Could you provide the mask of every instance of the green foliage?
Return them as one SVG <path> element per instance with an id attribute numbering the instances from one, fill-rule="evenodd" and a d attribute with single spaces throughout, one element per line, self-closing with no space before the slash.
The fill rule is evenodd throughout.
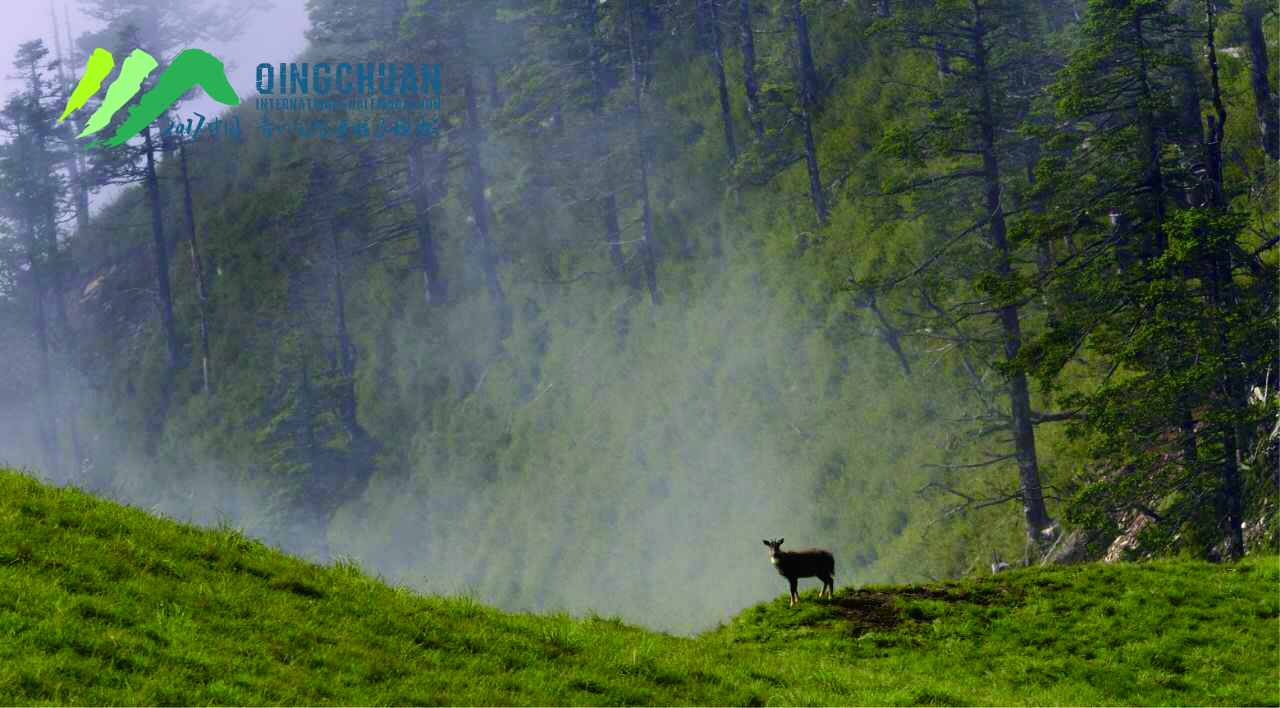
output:
<path id="1" fill-rule="evenodd" d="M 1092 3 L 1080 39 L 1055 88 L 1058 114 L 1073 128 L 1049 145 L 1060 155 L 1039 165 L 1037 189 L 1047 206 L 1026 222 L 1020 236 L 1059 256 L 1055 268 L 1043 274 L 1034 289 L 1055 303 L 1046 326 L 1023 352 L 1022 363 L 1036 371 L 1046 391 L 1057 390 L 1059 404 L 1076 412 L 1070 431 L 1084 440 L 1096 463 L 1077 478 L 1081 486 L 1071 511 L 1076 524 L 1113 529 L 1117 519 L 1137 511 L 1153 522 L 1141 532 L 1146 554 L 1184 548 L 1211 555 L 1232 528 L 1266 516 L 1272 494 L 1255 484 L 1244 493 L 1237 470 L 1245 449 L 1253 459 L 1275 457 L 1269 435 L 1274 406 L 1264 393 L 1256 404 L 1249 401 L 1256 387 L 1265 388 L 1278 363 L 1274 351 L 1276 295 L 1274 265 L 1265 261 L 1245 225 L 1270 218 L 1243 196 L 1240 175 L 1215 176 L 1193 159 L 1220 160 L 1224 147 L 1204 144 L 1200 126 L 1180 119 L 1178 98 L 1191 71 L 1185 19 L 1164 2 Z M 1069 370 L 1083 361 L 1094 375 L 1082 381 Z"/>
<path id="2" fill-rule="evenodd" d="M 1275 326 L 1275 279 L 1238 275 L 1229 286 L 1218 281 L 1212 270 L 1221 253 L 1237 247 L 1244 215 L 1197 209 L 1176 213 L 1169 221 L 1167 250 L 1157 259 L 1137 269 L 1131 280 L 1117 277 L 1108 270 L 1074 282 L 1106 314 L 1087 324 L 1058 322 L 1052 339 L 1060 344 L 1074 337 L 1062 330 L 1088 331 L 1084 346 L 1109 356 L 1119 370 L 1093 390 L 1063 395 L 1063 404 L 1083 414 L 1072 426 L 1078 434 L 1091 436 L 1097 459 L 1118 461 L 1125 470 L 1104 472 L 1083 489 L 1075 509 L 1077 522 L 1096 525 L 1105 514 L 1141 500 L 1159 504 L 1164 518 L 1148 535 L 1152 548 L 1211 547 L 1220 540 L 1220 483 L 1215 476 L 1227 453 L 1219 427 L 1250 432 L 1237 443 L 1252 449 L 1257 433 L 1269 430 L 1275 402 L 1247 403 L 1242 386 L 1264 380 L 1276 364 L 1268 339 Z M 1195 456 L 1187 454 L 1188 436 L 1194 436 Z M 1226 299 L 1223 289 L 1232 290 L 1229 308 Z"/>

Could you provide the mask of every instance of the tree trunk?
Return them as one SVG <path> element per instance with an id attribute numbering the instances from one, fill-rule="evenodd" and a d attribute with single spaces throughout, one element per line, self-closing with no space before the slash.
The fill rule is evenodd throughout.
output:
<path id="1" fill-rule="evenodd" d="M 88 192 L 81 179 L 83 151 L 75 148 L 72 141 L 68 139 L 67 163 L 76 212 L 77 229 L 81 235 L 87 233 L 89 222 Z M 70 376 L 64 383 L 63 403 L 58 406 L 67 423 L 71 446 L 72 465 L 71 474 L 77 478 L 83 463 L 83 454 L 76 416 L 78 408 Z M 65 294 L 68 289 L 66 281 L 66 268 L 59 267 L 54 278 L 54 289 L 58 326 L 64 341 L 71 342 L 71 335 L 65 305 Z M 74 62 L 65 62 L 62 54 L 61 33 L 52 4 L 50 10 L 53 23 L 55 49 L 58 62 L 58 81 L 64 88 L 72 85 L 66 79 L 65 64 Z M 52 223 L 53 213 L 48 228 L 56 254 L 56 225 Z M 73 121 L 68 127 L 66 135 L 70 137 L 78 132 Z M 75 84 L 79 84 L 73 68 L 72 73 Z"/>
<path id="2" fill-rule="evenodd" d="M 511 309 L 506 300 L 499 276 L 499 252 L 493 240 L 490 228 L 487 184 L 481 160 L 481 146 L 484 140 L 483 129 L 477 107 L 477 97 L 472 72 L 474 67 L 463 66 L 462 73 L 466 118 L 465 130 L 467 171 L 466 188 L 475 225 L 475 243 L 490 300 L 494 309 L 497 326 L 496 349 L 501 353 L 504 340 L 511 334 L 513 325 Z M 462 55 L 467 56 L 466 38 L 464 33 Z"/>
<path id="3" fill-rule="evenodd" d="M 731 109 L 724 68 L 724 61 L 717 5 L 718 0 L 705 0 L 710 22 L 720 103 L 721 115 L 725 141 L 730 163 L 736 163 L 737 154 Z"/>
<path id="4" fill-rule="evenodd" d="M 208 319 L 208 296 L 209 288 L 205 281 L 204 260 L 198 240 L 193 240 L 191 246 L 191 254 L 197 278 L 198 295 L 200 299 L 200 326 L 202 357 L 202 373 L 206 394 L 212 395 L 211 369 L 212 365 L 209 340 Z M 206 243 L 208 239 L 208 223 L 204 224 L 204 236 Z"/>
<path id="5" fill-rule="evenodd" d="M 758 94 L 758 87 L 755 76 L 755 54 L 750 0 L 740 0 L 744 85 L 747 102 L 747 111 L 748 119 L 758 138 L 763 138 L 763 126 Z"/>
<path id="6" fill-rule="evenodd" d="M 162 391 L 159 409 L 148 418 L 148 438 L 146 444 L 148 454 L 153 455 L 159 443 L 159 438 L 165 423 L 179 364 L 180 348 L 176 330 L 172 297 L 168 269 L 168 253 L 163 231 L 162 210 L 154 159 L 155 145 L 151 137 L 151 131 L 149 127 L 144 130 L 146 165 L 146 181 L 150 200 L 157 285 L 162 313 L 162 324 L 168 351 L 168 362 L 162 374 Z"/>
<path id="7" fill-rule="evenodd" d="M 87 233 L 89 222 L 89 206 L 88 191 L 80 178 L 85 151 L 76 148 L 72 139 L 67 143 L 69 148 L 67 161 L 72 183 L 71 187 L 75 197 L 77 228 L 81 234 Z M 59 81 L 65 86 L 78 85 L 79 81 L 74 60 L 63 62 L 60 33 L 52 3 L 50 9 L 53 20 L 55 48 L 59 62 L 58 67 Z M 74 135 L 79 132 L 73 118 L 67 117 L 69 124 L 67 135 Z M 64 62 L 72 67 L 72 83 L 68 83 L 65 78 Z M 69 48 L 74 47 L 70 40 L 69 18 L 67 24 Z M 68 10 L 64 6 L 64 13 Z"/>
<path id="8" fill-rule="evenodd" d="M 813 201 L 819 225 L 825 225 L 828 217 L 827 207 L 820 177 L 819 166 L 816 153 L 816 146 L 813 134 L 810 105 L 803 106 L 801 115 L 805 144 L 805 158 L 808 171 L 812 201 Z"/>
<path id="9" fill-rule="evenodd" d="M 179 146 L 181 173 L 184 189 L 184 207 L 189 230 L 189 248 L 196 289 L 200 326 L 202 357 L 202 368 L 203 390 L 206 395 L 211 394 L 210 373 L 210 360 L 207 314 L 207 291 L 205 286 L 196 228 L 194 222 L 193 206 L 185 145 L 184 143 Z"/>
<path id="10" fill-rule="evenodd" d="M 1265 36 L 1263 30 L 1263 20 L 1265 9 L 1261 2 L 1246 0 L 1243 11 L 1252 61 L 1251 66 L 1252 85 L 1255 101 L 1255 106 L 1262 133 L 1262 145 L 1267 155 L 1274 160 L 1280 160 L 1280 103 L 1273 94 L 1269 78 L 1269 61 Z"/>
<path id="11" fill-rule="evenodd" d="M 58 452 L 56 427 L 52 392 L 48 322 L 45 307 L 46 290 L 45 277 L 47 258 L 42 256 L 42 249 L 36 235 L 35 220 L 31 219 L 24 227 L 30 264 L 28 276 L 31 287 L 32 327 L 36 338 L 38 358 L 37 383 L 40 398 L 39 413 L 40 422 L 39 437 L 46 460 L 48 474 L 60 479 L 61 471 Z"/>
<path id="12" fill-rule="evenodd" d="M 329 476 L 333 470 L 327 468 L 315 427 L 315 417 L 319 407 L 312 390 L 309 373 L 309 364 L 304 353 L 302 360 L 301 384 L 298 396 L 298 406 L 300 410 L 304 459 L 308 476 L 303 485 L 301 503 L 293 504 L 287 508 L 286 515 L 293 517 L 293 531 L 301 536 L 298 540 L 298 551 L 304 555 L 311 554 L 320 562 L 327 562 L 329 555 L 326 530 L 334 512 L 333 481 Z"/>
<path id="13" fill-rule="evenodd" d="M 71 475 L 78 477 L 84 462 L 84 452 L 76 419 L 79 408 L 73 379 L 69 375 L 63 382 L 63 402 L 59 407 L 62 416 L 65 420 L 69 436 L 70 452 L 72 458 Z M 66 356 L 70 356 L 70 352 L 72 335 L 67 315 L 64 293 L 68 290 L 64 268 L 60 268 L 55 278 L 57 285 L 55 304 L 59 330 L 64 343 L 61 348 Z"/>
<path id="14" fill-rule="evenodd" d="M 1240 477 L 1238 459 L 1238 432 L 1234 426 L 1228 423 L 1220 425 L 1219 434 L 1222 440 L 1224 458 L 1222 465 L 1222 492 L 1226 502 L 1226 520 L 1228 528 L 1228 552 L 1231 559 L 1237 561 L 1243 558 L 1245 553 L 1242 528 L 1243 516 L 1242 487 Z M 1237 403 L 1240 397 L 1235 395 L 1234 377 L 1229 377 L 1226 383 L 1233 403 Z"/>
<path id="15" fill-rule="evenodd" d="M 1226 211 L 1227 203 L 1223 188 L 1223 163 L 1222 148 L 1227 112 L 1222 99 L 1215 43 L 1216 15 L 1215 0 L 1205 0 L 1207 22 L 1206 39 L 1212 99 L 1216 117 L 1211 116 L 1209 122 L 1209 139 L 1206 145 L 1209 177 L 1212 184 L 1209 205 L 1213 210 Z M 1226 521 L 1228 526 L 1229 554 L 1232 560 L 1239 560 L 1244 556 L 1242 498 L 1242 486 L 1240 481 L 1238 452 L 1243 435 L 1238 423 L 1224 421 L 1218 426 L 1223 448 L 1222 472 L 1222 494 L 1226 502 Z M 1218 329 L 1218 355 L 1225 361 L 1238 361 L 1231 351 L 1228 313 L 1236 309 L 1237 299 L 1232 274 L 1232 255 L 1228 247 L 1220 247 L 1214 255 L 1210 280 L 1210 293 L 1214 304 L 1222 316 L 1216 318 Z M 1238 420 L 1247 408 L 1246 384 L 1234 372 L 1232 365 L 1224 365 L 1220 380 L 1221 392 Z"/>
<path id="16" fill-rule="evenodd" d="M 435 194 L 431 188 L 433 177 L 430 173 L 425 154 L 427 149 L 423 140 L 417 140 L 410 146 L 408 179 L 414 205 L 419 266 L 422 271 L 424 290 L 424 303 L 429 304 L 443 304 L 447 299 L 447 288 L 440 271 L 435 235 L 433 231 L 430 211 Z"/>
<path id="17" fill-rule="evenodd" d="M 819 225 L 825 225 L 828 218 L 827 207 L 821 181 L 812 124 L 814 112 L 818 104 L 817 78 L 812 59 L 808 34 L 807 19 L 801 6 L 801 0 L 793 0 L 792 6 L 799 58 L 799 80 L 801 92 L 801 121 L 804 138 L 806 163 L 809 177 L 811 195 Z"/>
<path id="18" fill-rule="evenodd" d="M 644 238 L 642 245 L 645 282 L 650 295 L 652 305 L 657 306 L 661 305 L 662 300 L 657 288 L 656 265 L 656 259 L 653 242 L 653 230 L 651 209 L 648 184 L 648 157 L 642 155 L 640 162 L 640 186 L 642 197 L 642 207 Z"/>
<path id="19" fill-rule="evenodd" d="M 548 197 L 553 184 L 545 165 L 552 164 L 554 147 L 563 136 L 560 106 L 558 101 L 554 100 L 545 120 L 549 123 L 549 129 L 534 141 L 533 152 L 534 168 L 526 185 L 525 196 L 526 209 L 531 221 L 531 234 L 535 243 L 543 244 L 547 241 L 548 226 L 546 222 L 546 212 Z"/>
<path id="20" fill-rule="evenodd" d="M 340 232 L 340 228 L 333 228 L 331 234 L 335 303 L 335 332 L 338 344 L 339 363 L 341 378 L 339 401 L 339 416 L 344 428 L 353 441 L 362 437 L 362 432 L 357 421 L 357 407 L 354 389 L 354 374 L 355 362 L 352 346 L 347 328 L 345 308 L 345 290 Z"/>
<path id="21" fill-rule="evenodd" d="M 487 85 L 489 94 L 490 110 L 490 114 L 496 114 L 500 107 L 502 102 L 499 79 L 496 67 L 493 61 L 487 61 L 485 65 Z"/>
<path id="22" fill-rule="evenodd" d="M 54 419 L 60 418 L 64 421 L 69 435 L 70 453 L 72 460 L 70 474 L 77 477 L 83 464 L 83 451 L 76 417 L 78 410 L 76 403 L 72 378 L 68 374 L 58 387 L 63 395 L 57 395 L 51 388 L 50 393 L 51 403 L 58 412 Z M 59 263 L 49 275 L 50 292 L 54 300 L 54 313 L 57 323 L 57 331 L 61 335 L 54 340 L 61 340 L 60 348 L 68 357 L 72 336 L 67 314 L 65 293 L 68 291 L 66 267 Z M 47 216 L 46 232 L 49 234 L 48 247 L 50 254 L 58 254 L 56 230 L 56 214 L 51 211 Z"/>
<path id="23" fill-rule="evenodd" d="M 505 306 L 505 296 L 498 275 L 498 256 L 490 234 L 488 205 L 486 195 L 486 180 L 481 162 L 480 148 L 483 138 L 471 72 L 466 68 L 462 71 L 467 123 L 467 191 L 475 226 L 477 248 L 489 295 L 495 306 Z"/>
<path id="24" fill-rule="evenodd" d="M 1184 398 L 1179 403 L 1182 454 L 1184 461 L 1184 465 L 1191 474 L 1198 474 L 1199 458 L 1197 433 L 1192 408 L 1189 402 Z"/>
<path id="25" fill-rule="evenodd" d="M 1143 224 L 1152 226 L 1143 230 L 1145 234 L 1140 254 L 1144 262 L 1150 262 L 1164 251 L 1167 240 L 1161 227 L 1166 217 L 1165 190 L 1160 160 L 1161 145 L 1158 121 L 1149 108 L 1152 91 L 1146 53 L 1142 51 L 1139 55 L 1138 78 L 1139 96 L 1137 114 L 1139 129 L 1139 158 L 1144 164 L 1141 180 L 1142 189 L 1139 198 L 1139 215 Z M 1135 14 L 1133 28 L 1139 48 L 1145 48 L 1147 41 L 1143 31 L 1141 14 Z"/>
<path id="26" fill-rule="evenodd" d="M 819 83 L 814 64 L 810 44 L 807 17 L 801 5 L 801 0 L 793 0 L 792 5 L 799 57 L 801 84 L 805 104 L 816 107 L 819 102 Z"/>
<path id="27" fill-rule="evenodd" d="M 622 235 L 618 212 L 616 195 L 612 192 L 612 179 L 605 179 L 605 188 L 609 190 L 603 201 L 603 218 L 606 228 L 606 239 L 609 249 L 611 263 L 616 273 L 624 275 L 626 266 L 621 247 Z"/>
<path id="28" fill-rule="evenodd" d="M 595 0 L 585 0 L 583 30 L 588 42 L 588 63 L 592 88 L 591 110 L 595 123 L 592 127 L 593 135 L 594 159 L 604 172 L 602 183 L 606 195 L 601 200 L 605 230 L 605 237 L 614 271 L 621 277 L 625 271 L 625 263 L 621 248 L 621 230 L 612 180 L 607 166 L 609 147 L 603 135 L 601 116 L 603 110 L 604 90 L 602 70 L 600 65 L 599 46 L 595 36 L 598 19 Z"/>
<path id="29" fill-rule="evenodd" d="M 896 355 L 906 376 L 910 379 L 912 372 L 909 361 L 901 345 L 901 338 L 902 330 L 892 325 L 877 304 L 875 292 L 866 292 L 864 299 L 859 304 L 871 310 L 876 316 L 879 324 L 881 337 Z"/>
<path id="30" fill-rule="evenodd" d="M 996 276 L 1006 282 L 1012 277 L 1011 252 L 1001 200 L 1001 174 L 997 154 L 995 131 L 996 121 L 991 92 L 991 81 L 987 63 L 986 28 L 979 10 L 975 19 L 972 41 L 972 49 L 980 94 L 978 119 L 980 131 L 986 213 L 990 215 L 990 241 L 994 251 Z M 1028 540 L 1032 546 L 1042 549 L 1047 540 L 1042 532 L 1052 525 L 1044 503 L 1037 457 L 1028 385 L 1024 371 L 1015 370 L 1009 376 L 1010 415 Z M 1013 362 L 1020 352 L 1021 336 L 1019 313 L 1016 305 L 1006 304 L 999 309 L 998 316 L 1001 327 L 1006 362 Z"/>
<path id="31" fill-rule="evenodd" d="M 1176 69 L 1183 87 L 1179 95 L 1182 126 L 1181 131 L 1186 137 L 1182 138 L 1192 144 L 1199 144 L 1203 142 L 1202 125 L 1200 114 L 1201 98 L 1199 88 L 1199 78 L 1191 37 L 1180 43 L 1179 49 L 1186 63 Z"/>
<path id="32" fill-rule="evenodd" d="M 642 205 L 643 235 L 642 250 L 645 284 L 651 297 L 652 306 L 660 306 L 662 296 L 658 293 L 652 215 L 648 181 L 650 151 L 645 143 L 646 133 L 645 128 L 647 119 L 644 110 L 644 89 L 651 74 L 642 65 L 651 58 L 647 28 L 643 30 L 639 47 L 633 31 L 632 3 L 628 2 L 626 12 L 627 36 L 632 68 L 633 98 L 633 113 L 635 121 L 636 147 L 639 154 L 640 172 L 639 177 Z"/>

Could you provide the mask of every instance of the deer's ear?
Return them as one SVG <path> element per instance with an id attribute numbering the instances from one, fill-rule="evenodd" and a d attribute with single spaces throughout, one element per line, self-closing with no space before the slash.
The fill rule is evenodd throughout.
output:
<path id="1" fill-rule="evenodd" d="M 777 543 L 779 546 L 783 543 L 785 539 L 781 538 L 780 537 L 777 541 Z"/>
<path id="2" fill-rule="evenodd" d="M 762 540 L 762 543 L 767 546 L 771 545 L 769 544 L 771 543 L 767 540 Z"/>

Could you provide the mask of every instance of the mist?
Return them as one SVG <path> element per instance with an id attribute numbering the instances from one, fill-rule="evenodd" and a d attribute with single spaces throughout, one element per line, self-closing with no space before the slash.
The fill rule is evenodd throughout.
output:
<path id="1" fill-rule="evenodd" d="M 163 454 L 168 464 L 147 463 L 116 426 L 82 428 L 94 456 L 114 458 L 109 471 L 86 466 L 78 483 L 101 495 L 154 513 L 211 527 L 230 526 L 267 543 L 319 563 L 346 558 L 389 581 L 432 594 L 464 595 L 510 610 L 618 616 L 630 623 L 684 635 L 707 630 L 742 609 L 785 593 L 786 583 L 770 565 L 761 538 L 785 537 L 787 549 L 820 546 L 834 549 L 838 584 L 850 584 L 862 570 L 853 563 L 871 544 L 839 531 L 831 516 L 884 503 L 881 499 L 821 499 L 823 469 L 803 447 L 812 418 L 804 412 L 832 371 L 798 362 L 795 350 L 804 344 L 791 327 L 757 316 L 768 304 L 721 297 L 726 284 L 714 280 L 670 322 L 654 322 L 632 294 L 621 293 L 593 327 L 554 326 L 537 388 L 509 409 L 494 408 L 522 364 L 514 355 L 490 362 L 484 382 L 456 403 L 460 414 L 475 416 L 491 439 L 514 437 L 495 460 L 441 455 L 435 430 L 417 431 L 406 468 L 382 467 L 363 495 L 338 507 L 331 525 L 288 520 L 288 493 L 248 474 L 245 459 L 221 459 L 218 450 L 195 450 L 181 429 L 170 431 Z M 34 444 L 33 395 L 5 397 L 1 444 L 5 462 L 53 482 Z M 397 362 L 412 377 L 417 348 L 433 348 L 407 323 L 394 324 Z M 630 308 L 637 319 L 630 336 L 653 343 L 619 355 L 613 315 Z M 888 362 L 878 361 L 883 368 L 857 369 L 840 385 L 873 391 Z M 83 384 L 73 393 L 83 411 L 100 411 L 109 405 Z M 446 326 L 491 331 L 492 325 L 464 312 Z M 570 309 L 574 303 L 542 301 L 544 310 Z M 849 428 L 874 437 L 874 420 Z M 31 338 L 12 324 L 6 341 Z M 450 358 L 468 363 L 471 350 L 450 351 Z M 316 534 L 323 535 L 328 553 L 318 552 Z"/>
<path id="2" fill-rule="evenodd" d="M 9 365 L 0 375 L 0 460 L 56 484 L 70 483 L 153 513 L 212 527 L 227 526 L 318 563 L 349 559 L 370 572 L 425 593 L 466 595 L 508 610 L 602 615 L 678 634 L 695 634 L 786 591 L 760 540 L 784 536 L 788 550 L 816 546 L 834 550 L 838 585 L 888 579 L 912 563 L 903 541 L 915 478 L 900 473 L 929 458 L 941 432 L 927 425 L 952 398 L 908 381 L 871 325 L 849 314 L 849 300 L 803 283 L 812 262 L 795 233 L 807 227 L 804 199 L 733 200 L 716 177 L 676 160 L 711 166 L 716 134 L 654 138 L 653 151 L 674 166 L 655 170 L 653 242 L 663 303 L 659 308 L 636 286 L 646 212 L 624 166 L 597 165 L 582 142 L 568 137 L 545 174 L 545 190 L 564 200 L 529 214 L 525 198 L 539 143 L 495 130 L 482 147 L 507 300 L 500 308 L 486 290 L 461 168 L 447 170 L 431 212 L 452 291 L 446 303 L 425 303 L 411 245 L 397 240 L 344 263 L 341 320 L 354 344 L 352 386 L 359 425 L 378 446 L 357 470 L 333 463 L 355 482 L 324 480 L 296 460 L 303 434 L 330 438 L 312 447 L 355 454 L 334 413 L 307 399 L 341 368 L 342 348 L 329 328 L 336 315 L 322 249 L 282 213 L 319 200 L 298 196 L 309 166 L 330 159 L 304 137 L 264 138 L 250 129 L 252 110 L 205 106 L 202 93 L 178 112 L 244 116 L 244 143 L 197 143 L 191 148 L 197 223 L 207 231 L 214 323 L 214 393 L 201 392 L 197 364 L 182 369 L 154 453 L 143 444 L 164 357 L 148 258 L 149 218 L 141 188 L 95 194 L 93 231 L 76 233 L 69 218 L 58 234 L 77 266 L 59 292 L 46 294 L 45 311 L 67 308 L 69 324 L 55 337 L 53 407 L 59 432 L 59 460 L 48 460 L 39 443 L 37 360 L 21 264 L 0 279 L 0 329 Z M 309 26 L 294 4 L 278 0 L 272 14 L 254 15 L 242 41 L 211 44 L 208 50 L 239 67 L 231 83 L 242 88 L 258 62 L 313 61 L 347 49 L 294 43 Z M 173 156 L 160 159 L 174 292 L 187 355 L 196 362 L 196 288 Z M 613 279 L 596 214 L 579 205 L 600 198 L 569 178 L 579 172 L 619 180 L 620 239 L 631 275 Z M 369 204 L 376 218 L 343 237 L 362 244 L 408 218 L 396 151 L 388 151 Z M 516 67 L 524 50 L 508 29 L 484 37 L 495 65 Z M 656 111 L 654 135 L 677 134 L 678 113 Z M 70 428 L 80 440 L 82 460 L 69 459 Z M 445 119 L 460 115 L 456 78 Z M 39 7 L 31 26 L 46 24 L 49 8 Z M 336 165 L 352 162 L 346 150 L 332 150 Z M 482 108 L 501 118 L 501 108 L 485 97 Z M 301 500 L 319 496 L 322 513 Z"/>

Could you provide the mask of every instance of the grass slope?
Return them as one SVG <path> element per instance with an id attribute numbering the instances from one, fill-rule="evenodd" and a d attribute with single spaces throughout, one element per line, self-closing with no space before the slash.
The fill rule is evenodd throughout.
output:
<path id="1" fill-rule="evenodd" d="M 0 705 L 27 704 L 788 704 L 1092 704 L 1277 705 L 1278 559 L 1260 558 L 1230 567 L 1188 562 L 1030 569 L 982 579 L 923 586 L 841 588 L 833 601 L 818 601 L 811 590 L 793 610 L 782 595 L 693 640 L 658 634 L 606 619 L 505 614 L 462 599 L 424 597 L 369 579 L 352 566 L 321 567 L 298 561 L 230 531 L 204 531 L 0 470 Z"/>

